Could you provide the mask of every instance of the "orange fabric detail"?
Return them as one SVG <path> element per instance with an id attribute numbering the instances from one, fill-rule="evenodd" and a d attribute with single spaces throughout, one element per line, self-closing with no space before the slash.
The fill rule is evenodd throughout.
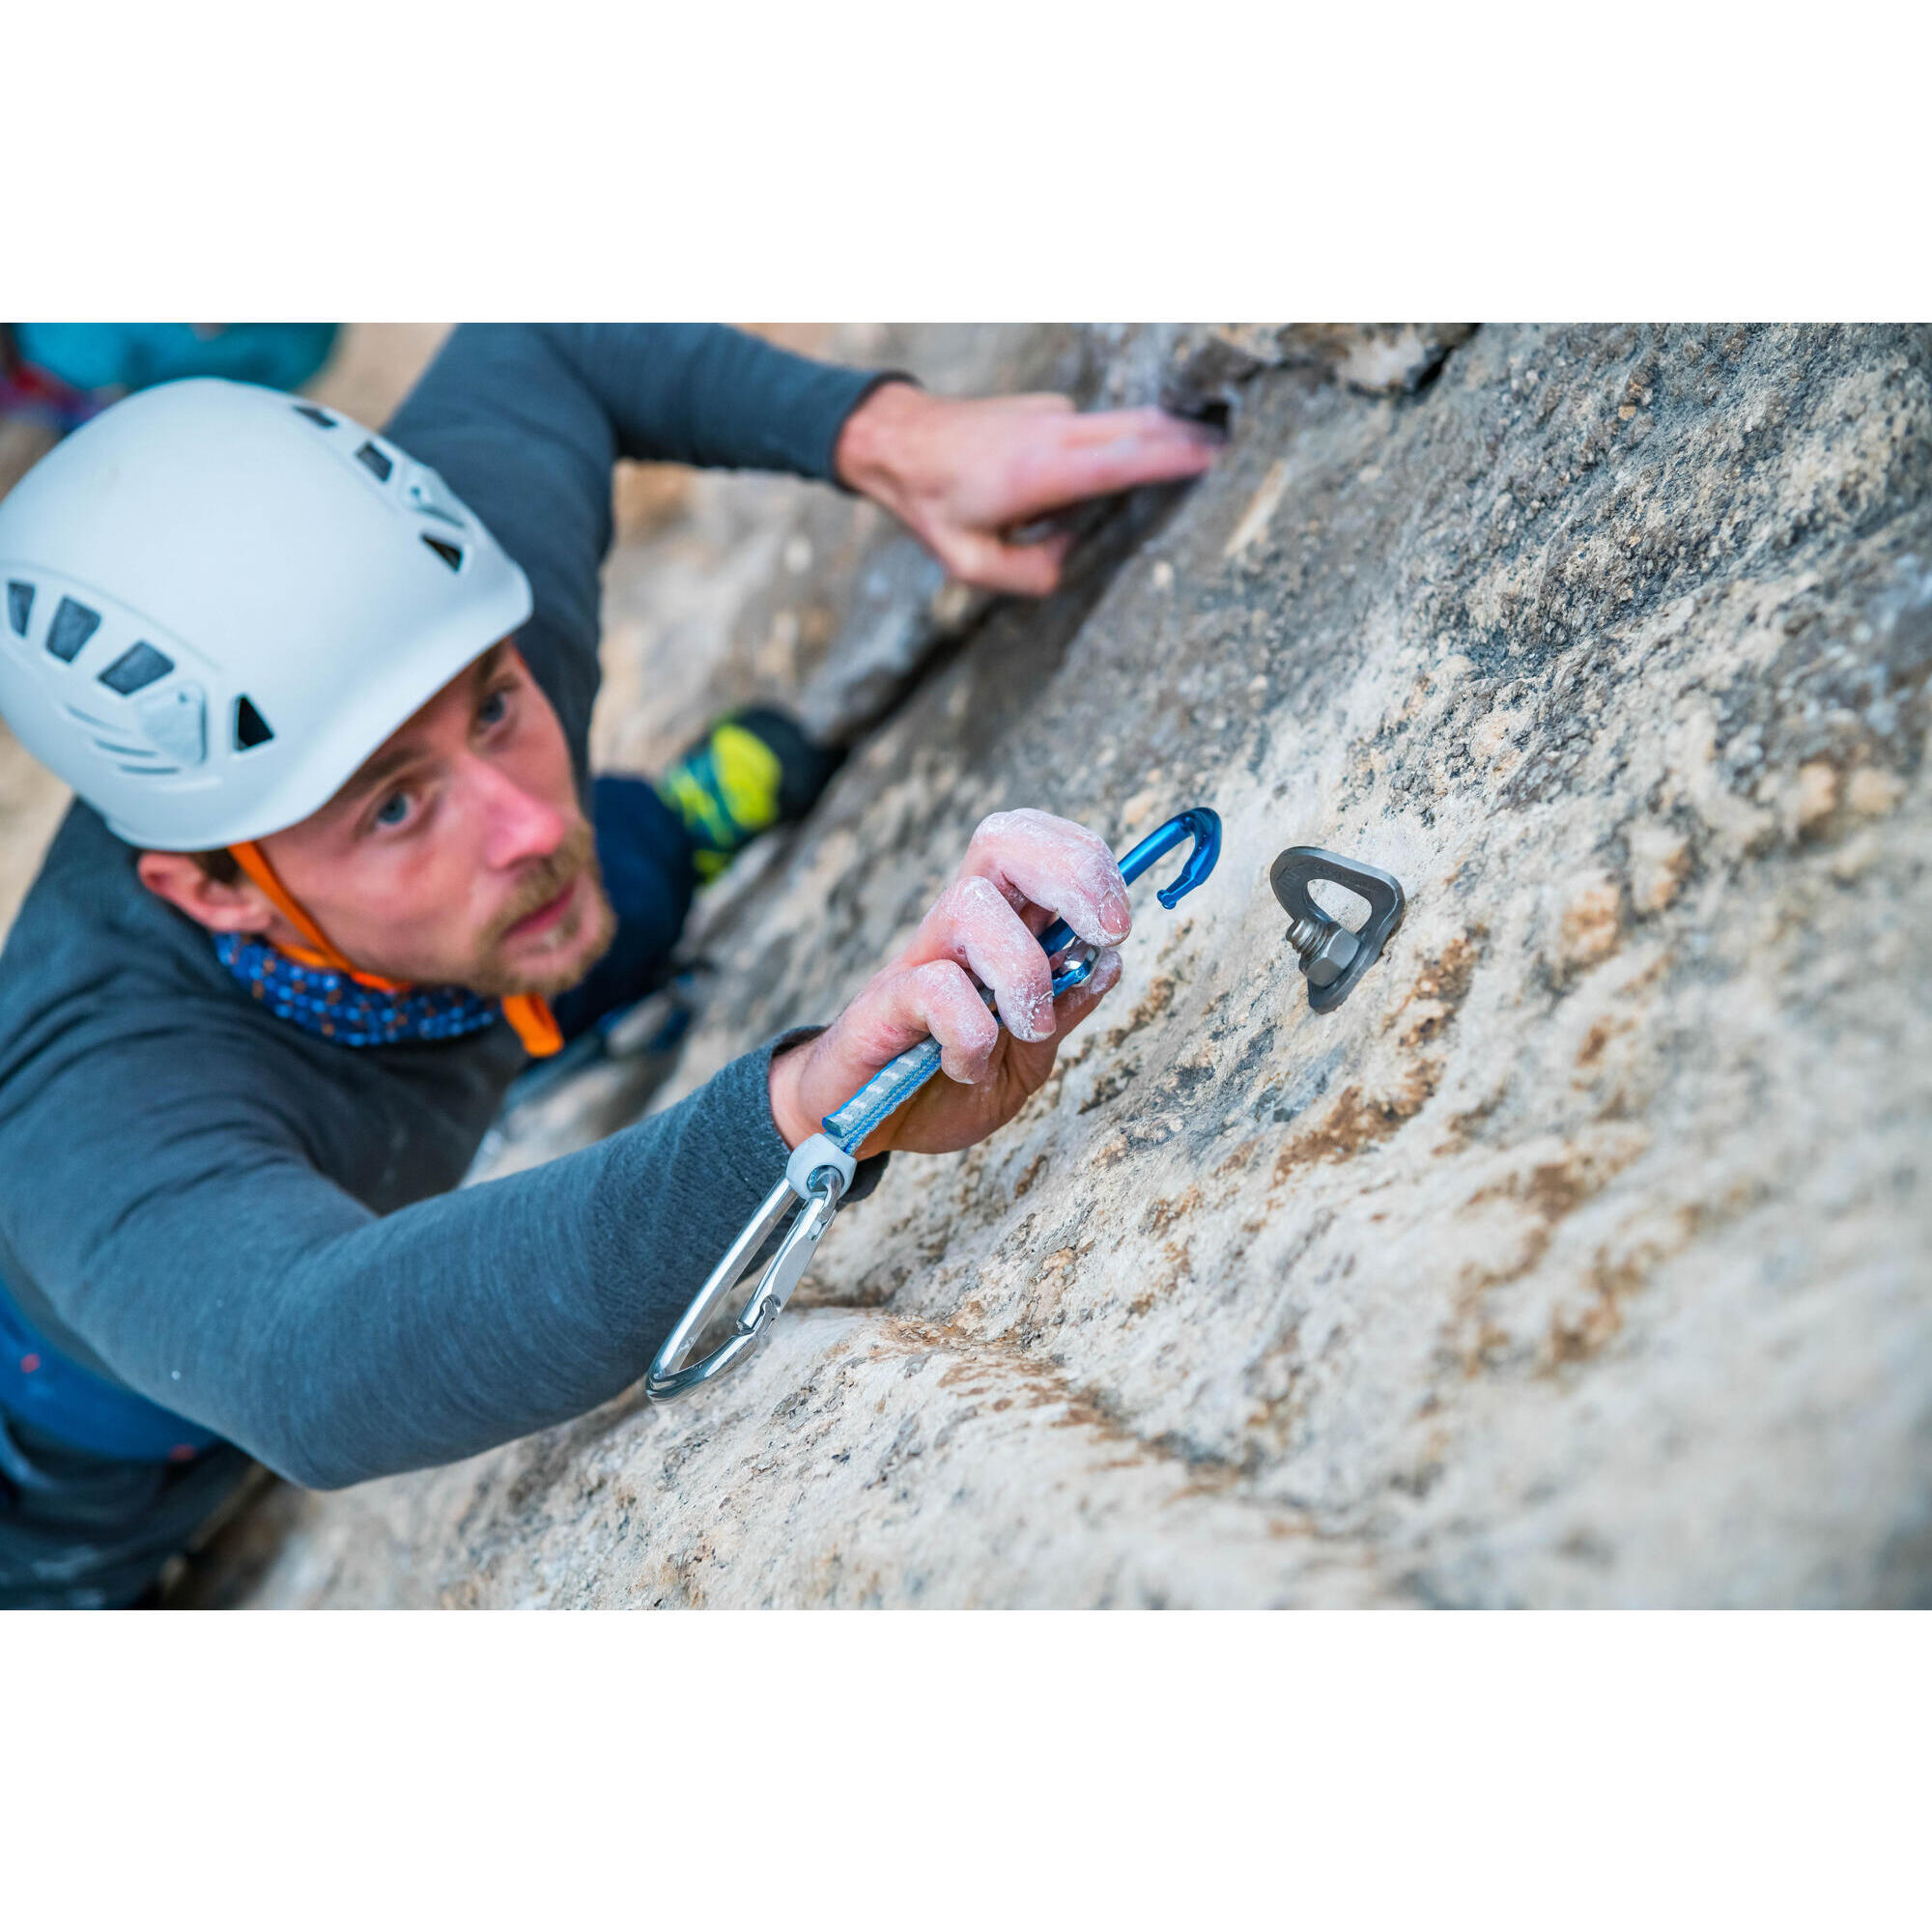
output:
<path id="1" fill-rule="evenodd" d="M 410 982 L 398 981 L 357 971 L 283 885 L 257 842 L 243 841 L 228 848 L 244 871 L 283 916 L 307 940 L 312 951 L 297 948 L 283 949 L 299 963 L 317 968 L 342 972 L 363 986 L 388 991 L 408 991 Z"/>
<path id="2" fill-rule="evenodd" d="M 526 1049 L 532 1057 L 543 1058 L 559 1052 L 563 1043 L 561 1033 L 546 1000 L 536 995 L 514 995 L 503 998 L 502 1007 L 505 1017 L 517 1033 Z"/>
<path id="3" fill-rule="evenodd" d="M 410 990 L 410 984 L 356 971 L 283 884 L 256 841 L 243 841 L 228 848 L 244 871 L 288 922 L 309 942 L 308 948 L 287 947 L 281 949 L 302 965 L 344 973 L 358 983 L 377 990 L 399 992 Z M 550 1057 L 560 1050 L 564 1040 L 547 1001 L 537 995 L 511 995 L 502 1000 L 503 1014 L 531 1057 Z"/>

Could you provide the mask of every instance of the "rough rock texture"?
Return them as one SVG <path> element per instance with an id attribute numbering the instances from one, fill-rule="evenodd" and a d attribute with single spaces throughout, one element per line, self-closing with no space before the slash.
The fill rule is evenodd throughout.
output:
<path id="1" fill-rule="evenodd" d="M 856 753 L 807 831 L 712 896 L 697 935 L 719 969 L 667 1099 L 777 1027 L 833 1014 L 938 889 L 984 811 L 1033 802 L 1131 840 L 1186 803 L 1212 803 L 1227 823 L 1220 872 L 1172 915 L 1142 890 L 1122 984 L 1010 1128 L 960 1157 L 896 1161 L 877 1196 L 841 1218 L 764 1355 L 712 1391 L 662 1409 L 637 1398 L 470 1463 L 258 1515 L 256 1603 L 823 1605 L 1914 1604 L 1932 1601 L 1932 1217 L 1924 1172 L 1932 1101 L 1932 804 L 1924 760 L 1932 628 L 1932 340 L 1913 329 L 1485 328 L 1375 399 L 1335 379 L 1351 355 L 1411 368 L 1386 330 L 1323 361 L 1259 354 L 1217 376 L 1236 435 L 1209 479 L 1096 518 L 1074 586 L 1045 607 L 983 609 L 949 637 L 918 571 L 866 587 L 895 538 L 830 495 L 704 481 L 742 522 L 721 539 L 715 493 L 647 539 L 738 574 L 683 636 L 641 615 L 642 550 L 612 565 L 612 690 L 602 743 L 648 763 L 724 693 L 810 682 L 867 623 L 931 628 L 925 678 Z M 1335 846 L 1397 872 L 1410 911 L 1388 953 L 1339 1013 L 1312 1015 L 1264 873 L 1288 843 Z M 1067 381 L 1105 400 L 1150 397 L 1200 350 L 1198 330 L 992 333 L 973 382 Z M 590 1130 L 622 1076 L 608 1068 L 554 1098 L 511 1152 L 532 1158 Z M 972 362 L 958 341 L 911 330 L 890 347 L 938 381 Z"/>

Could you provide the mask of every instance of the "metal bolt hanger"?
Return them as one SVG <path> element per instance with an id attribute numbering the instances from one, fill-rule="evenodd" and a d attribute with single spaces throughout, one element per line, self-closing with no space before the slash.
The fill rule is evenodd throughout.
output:
<path id="1" fill-rule="evenodd" d="M 1310 1009 L 1324 1013 L 1340 1006 L 1377 959 L 1401 923 L 1406 901 L 1400 881 L 1381 869 L 1318 847 L 1298 846 L 1283 851 L 1272 864 L 1269 878 L 1275 895 L 1292 920 L 1285 938 L 1295 951 L 1308 980 Z M 1356 930 L 1323 913 L 1308 892 L 1310 883 L 1321 878 L 1340 885 L 1369 902 L 1370 916 Z"/>

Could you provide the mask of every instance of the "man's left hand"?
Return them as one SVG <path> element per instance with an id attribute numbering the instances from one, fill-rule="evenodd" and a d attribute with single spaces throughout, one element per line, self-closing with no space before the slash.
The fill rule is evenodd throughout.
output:
<path id="1" fill-rule="evenodd" d="M 932 397 L 907 383 L 895 382 L 876 389 L 846 420 L 834 461 L 839 479 L 895 514 L 963 582 L 997 591 L 1042 597 L 1057 588 L 1071 536 L 1064 531 L 1036 544 L 1014 544 L 1008 532 L 1087 498 L 1199 474 L 1210 466 L 1223 440 L 1211 430 L 1152 408 L 1080 413 L 1064 394 L 1039 394 L 964 401 Z"/>

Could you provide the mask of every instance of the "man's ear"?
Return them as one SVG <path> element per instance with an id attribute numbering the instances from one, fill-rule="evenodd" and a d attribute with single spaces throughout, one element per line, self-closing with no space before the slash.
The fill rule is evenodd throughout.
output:
<path id="1" fill-rule="evenodd" d="M 255 883 L 244 876 L 229 884 L 211 877 L 190 854 L 148 850 L 139 854 L 135 871 L 146 889 L 208 929 L 217 932 L 265 933 L 276 921 L 274 910 Z"/>

